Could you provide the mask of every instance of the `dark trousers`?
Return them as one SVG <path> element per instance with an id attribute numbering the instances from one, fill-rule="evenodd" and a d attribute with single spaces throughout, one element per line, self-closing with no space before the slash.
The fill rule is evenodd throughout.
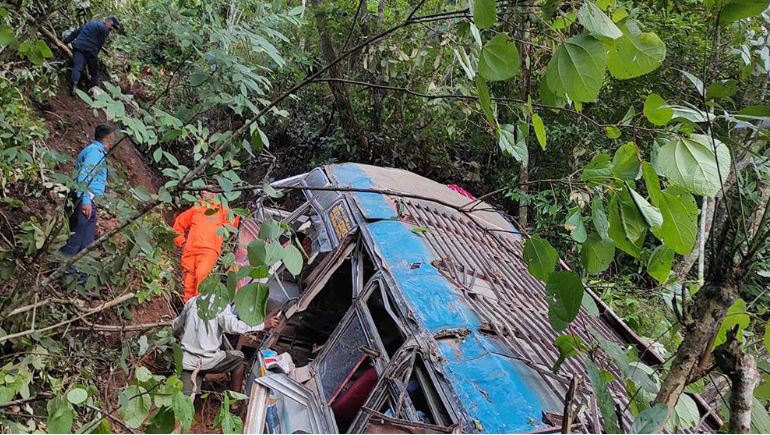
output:
<path id="1" fill-rule="evenodd" d="M 80 199 L 74 199 L 75 208 L 69 207 L 66 211 L 69 216 L 69 222 L 71 235 L 66 244 L 60 251 L 66 255 L 74 255 L 92 243 L 95 238 L 97 219 L 97 209 L 96 204 L 92 202 L 93 212 L 91 217 L 86 217 L 82 212 Z"/>
<path id="2" fill-rule="evenodd" d="M 99 62 L 96 53 L 89 51 L 82 51 L 75 48 L 73 51 L 73 62 L 70 82 L 73 87 L 76 87 L 80 81 L 83 68 L 87 65 L 89 77 L 89 87 L 99 86 Z"/>

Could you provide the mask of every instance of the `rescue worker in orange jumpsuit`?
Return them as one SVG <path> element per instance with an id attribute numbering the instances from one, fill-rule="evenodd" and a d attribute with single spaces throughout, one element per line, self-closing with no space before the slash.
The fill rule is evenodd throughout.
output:
<path id="1" fill-rule="evenodd" d="M 176 218 L 173 228 L 178 235 L 174 240 L 175 245 L 182 249 L 181 266 L 183 271 L 184 291 L 184 303 L 199 294 L 199 286 L 212 270 L 221 254 L 223 239 L 218 230 L 226 225 L 237 227 L 239 220 L 238 215 L 232 220 L 228 219 L 230 210 L 219 203 L 213 193 L 203 191 L 202 198 L 194 206 L 182 213 Z"/>

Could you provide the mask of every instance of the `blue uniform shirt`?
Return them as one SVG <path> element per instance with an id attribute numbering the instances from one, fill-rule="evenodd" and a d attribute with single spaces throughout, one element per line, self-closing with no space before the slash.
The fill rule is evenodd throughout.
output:
<path id="1" fill-rule="evenodd" d="M 109 30 L 106 26 L 103 21 L 94 20 L 87 23 L 80 28 L 74 31 L 64 39 L 65 44 L 73 41 L 73 47 L 81 51 L 91 52 L 95 54 L 99 52 L 104 44 L 109 33 Z"/>
<path id="2" fill-rule="evenodd" d="M 92 197 L 103 195 L 105 191 L 108 170 L 106 164 L 106 151 L 103 144 L 98 141 L 94 141 L 86 147 L 79 153 L 76 165 L 76 179 L 79 184 L 83 184 L 87 186 L 87 192 L 80 190 L 79 195 L 82 199 L 82 204 L 90 204 Z"/>

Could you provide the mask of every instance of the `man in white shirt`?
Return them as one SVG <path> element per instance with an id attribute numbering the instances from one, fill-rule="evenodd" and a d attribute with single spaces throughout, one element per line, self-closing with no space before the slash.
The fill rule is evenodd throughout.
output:
<path id="1" fill-rule="evenodd" d="M 180 345 L 183 351 L 183 377 L 185 395 L 193 392 L 192 372 L 199 370 L 196 376 L 195 391 L 199 392 L 204 375 L 208 373 L 231 373 L 231 390 L 238 392 L 242 390 L 244 375 L 244 355 L 241 351 L 221 349 L 225 339 L 224 334 L 244 334 L 274 328 L 278 323 L 276 316 L 268 315 L 263 323 L 255 326 L 251 326 L 240 320 L 234 312 L 233 307 L 229 305 L 213 319 L 205 322 L 198 314 L 197 304 L 198 296 L 190 299 L 185 305 L 183 310 L 173 323 L 172 327 L 175 334 L 183 330 Z"/>

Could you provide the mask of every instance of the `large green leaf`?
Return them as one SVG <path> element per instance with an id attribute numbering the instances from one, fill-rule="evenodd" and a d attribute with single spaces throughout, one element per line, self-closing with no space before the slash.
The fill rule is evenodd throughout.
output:
<path id="1" fill-rule="evenodd" d="M 728 332 L 737 329 L 736 338 L 739 342 L 743 340 L 743 333 L 748 327 L 751 321 L 750 315 L 747 311 L 747 306 L 745 300 L 738 298 L 728 310 L 718 332 L 712 348 L 713 349 L 726 342 Z"/>
<path id="2" fill-rule="evenodd" d="M 483 29 L 492 26 L 497 21 L 496 4 L 496 0 L 471 0 L 470 3 L 475 25 L 480 29 Z"/>
<path id="3" fill-rule="evenodd" d="M 684 255 L 689 253 L 693 248 L 697 235 L 698 207 L 692 195 L 680 188 L 673 186 L 663 190 L 657 204 L 663 218 L 663 223 L 660 228 L 653 229 L 653 234 L 676 253 Z"/>
<path id="4" fill-rule="evenodd" d="M 733 22 L 761 14 L 770 5 L 770 1 L 766 0 L 728 0 L 722 1 L 718 0 L 714 3 L 721 5 L 721 11 L 719 17 L 719 23 L 722 25 L 728 25 Z"/>
<path id="5" fill-rule="evenodd" d="M 145 429 L 145 433 L 156 434 L 167 434 L 172 432 L 174 428 L 174 413 L 172 409 L 168 407 L 163 407 L 158 409 L 148 422 Z"/>
<path id="6" fill-rule="evenodd" d="M 635 239 L 629 239 L 626 233 L 621 210 L 621 205 L 622 201 L 618 194 L 611 195 L 608 207 L 609 235 L 615 243 L 616 247 L 636 258 L 640 256 L 643 241 L 643 237 Z"/>
<path id="7" fill-rule="evenodd" d="M 528 270 L 531 275 L 543 281 L 547 280 L 549 275 L 554 271 L 558 260 L 557 251 L 551 246 L 549 242 L 537 236 L 533 236 L 526 241 L 523 253 L 523 259 L 528 265 Z"/>
<path id="8" fill-rule="evenodd" d="M 658 95 L 653 93 L 653 94 L 648 95 L 644 103 L 643 112 L 648 121 L 654 125 L 659 126 L 665 126 L 673 117 L 674 111 L 663 98 Z"/>
<path id="9" fill-rule="evenodd" d="M 599 7 L 589 0 L 585 0 L 582 6 L 577 13 L 577 18 L 581 25 L 594 35 L 604 37 L 611 39 L 616 39 L 622 37 L 623 33 L 617 26 Z"/>
<path id="10" fill-rule="evenodd" d="M 662 194 L 659 178 L 652 165 L 646 162 L 642 162 L 642 174 L 648 194 L 653 205 L 658 206 L 659 200 Z"/>
<path id="11" fill-rule="evenodd" d="M 614 41 L 614 46 L 609 50 L 608 63 L 610 74 L 619 79 L 631 79 L 652 72 L 660 66 L 665 58 L 666 52 L 666 46 L 655 33 L 647 32 L 641 32 L 635 22 L 628 20 L 619 26 L 624 36 Z"/>
<path id="12" fill-rule="evenodd" d="M 547 146 L 547 140 L 545 127 L 542 118 L 536 113 L 532 113 L 532 123 L 538 143 L 540 144 L 542 150 L 545 150 Z"/>
<path id="13" fill-rule="evenodd" d="M 519 128 L 510 124 L 501 124 L 498 133 L 498 144 L 502 152 L 505 154 L 513 157 L 525 166 L 528 164 L 528 150 L 526 144 L 526 133 Z"/>
<path id="14" fill-rule="evenodd" d="M 195 413 L 194 405 L 192 399 L 187 395 L 180 391 L 178 391 L 173 395 L 172 402 L 172 407 L 175 417 L 180 423 L 185 432 L 189 430 L 193 423 L 193 417 Z"/>
<path id="15" fill-rule="evenodd" d="M 236 294 L 234 302 L 240 319 L 251 326 L 255 326 L 263 322 L 265 317 L 267 306 L 267 301 L 269 294 L 269 288 L 267 285 L 255 282 L 252 282 L 242 287 Z"/>
<path id="16" fill-rule="evenodd" d="M 206 321 L 214 319 L 227 305 L 231 300 L 233 295 L 229 288 L 221 282 L 217 274 L 210 274 L 207 278 L 202 281 L 199 287 L 200 295 L 196 302 L 196 307 L 201 318 Z"/>
<path id="17" fill-rule="evenodd" d="M 589 274 L 597 274 L 602 272 L 608 268 L 614 258 L 615 250 L 615 245 L 614 240 L 602 238 L 598 233 L 591 233 L 583 245 L 581 255 L 582 261 Z"/>
<path id="18" fill-rule="evenodd" d="M 701 416 L 696 402 L 687 394 L 682 394 L 679 399 L 676 405 L 671 419 L 673 423 L 672 432 L 680 433 L 684 430 L 696 427 L 700 421 Z"/>
<path id="19" fill-rule="evenodd" d="M 595 228 L 599 234 L 603 238 L 609 238 L 609 224 L 607 215 L 605 211 L 603 202 L 601 198 L 595 195 L 592 201 L 592 220 Z"/>
<path id="20" fill-rule="evenodd" d="M 581 306 L 584 290 L 580 277 L 576 273 L 572 272 L 559 271 L 551 273 L 548 279 L 546 287 L 546 296 L 549 306 L 549 321 L 554 330 L 559 331 L 566 329 L 570 322 L 574 320 L 578 313 Z"/>
<path id="21" fill-rule="evenodd" d="M 569 210 L 569 214 L 565 222 L 565 227 L 570 233 L 575 241 L 582 243 L 586 241 L 587 233 L 581 211 L 580 207 L 575 207 Z"/>
<path id="22" fill-rule="evenodd" d="M 674 256 L 674 251 L 664 245 L 659 245 L 652 253 L 647 263 L 647 273 L 655 279 L 659 284 L 664 284 L 667 280 L 672 268 Z"/>
<path id="23" fill-rule="evenodd" d="M 646 409 L 639 414 L 634 421 L 630 429 L 630 433 L 639 434 L 646 434 L 658 432 L 660 427 L 662 426 L 666 419 L 668 414 L 668 408 L 663 404 L 657 404 L 654 406 Z"/>
<path id="24" fill-rule="evenodd" d="M 663 218 L 659 209 L 653 206 L 641 195 L 632 188 L 626 182 L 626 188 L 630 193 L 632 199 L 644 220 L 653 231 L 662 226 L 663 222 Z"/>
<path id="25" fill-rule="evenodd" d="M 479 99 L 479 103 L 485 116 L 487 120 L 490 125 L 496 125 L 495 117 L 491 105 L 491 97 L 485 80 L 479 75 L 476 80 L 477 90 L 478 95 Z"/>
<path id="26" fill-rule="evenodd" d="M 83 388 L 76 387 L 70 390 L 67 394 L 67 400 L 72 404 L 77 405 L 82 403 L 86 401 L 88 397 L 87 391 Z"/>
<path id="27" fill-rule="evenodd" d="M 501 33 L 494 37 L 484 45 L 480 54 L 478 68 L 479 74 L 487 80 L 492 81 L 508 80 L 518 74 L 520 61 L 518 49 L 514 43 L 510 41 L 507 35 Z"/>
<path id="28" fill-rule="evenodd" d="M 74 412 L 71 405 L 65 397 L 61 395 L 59 395 L 47 402 L 47 411 L 48 415 L 47 422 L 48 428 L 50 433 L 70 433 L 71 431 L 74 419 Z"/>
<path id="29" fill-rule="evenodd" d="M 4 24 L 0 26 L 0 47 L 3 47 L 9 45 L 14 42 L 15 38 L 15 34 L 12 27 L 8 25 Z"/>
<path id="30" fill-rule="evenodd" d="M 556 50 L 548 65 L 545 78 L 549 89 L 557 95 L 566 95 L 575 102 L 588 102 L 597 100 L 607 66 L 607 51 L 599 40 L 587 35 L 579 35 L 568 39 Z"/>
<path id="31" fill-rule="evenodd" d="M 763 402 L 754 397 L 753 400 L 751 423 L 753 433 L 762 434 L 770 433 L 770 415 L 767 411 Z"/>
<path id="32" fill-rule="evenodd" d="M 589 380 L 590 380 L 593 392 L 597 399 L 599 410 L 604 420 L 604 432 L 611 434 L 621 433 L 618 422 L 614 401 L 611 394 L 606 380 L 602 373 L 592 360 L 588 358 L 584 358 L 585 365 Z"/>
<path id="33" fill-rule="evenodd" d="M 607 153 L 600 153 L 593 157 L 591 161 L 584 167 L 581 176 L 581 180 L 590 183 L 601 184 L 607 182 L 609 178 L 613 176 L 613 173 L 611 163 L 611 156 Z"/>
<path id="34" fill-rule="evenodd" d="M 632 241 L 638 241 L 643 240 L 647 232 L 648 226 L 644 218 L 640 212 L 633 199 L 627 186 L 619 193 L 618 197 L 620 200 L 620 212 L 623 223 L 623 228 L 628 239 Z"/>
<path id="35" fill-rule="evenodd" d="M 125 424 L 131 428 L 139 428 L 147 417 L 152 403 L 149 393 L 143 388 L 135 385 L 131 385 L 120 393 L 119 398 L 120 407 L 119 410 Z"/>
<path id="36" fill-rule="evenodd" d="M 719 192 L 731 169 L 731 158 L 729 149 L 721 142 L 708 136 L 698 134 L 694 134 L 687 138 L 678 136 L 669 140 L 659 151 L 655 163 L 658 172 L 668 178 L 669 181 L 686 189 L 694 194 L 712 197 Z"/>
<path id="37" fill-rule="evenodd" d="M 617 149 L 614 156 L 612 166 L 613 174 L 619 178 L 632 181 L 639 177 L 641 165 L 639 157 L 639 150 L 634 142 L 628 142 Z"/>
<path id="38" fill-rule="evenodd" d="M 301 271 L 303 263 L 302 255 L 298 248 L 292 244 L 290 244 L 283 248 L 281 258 L 286 268 L 293 276 L 297 276 Z"/>

